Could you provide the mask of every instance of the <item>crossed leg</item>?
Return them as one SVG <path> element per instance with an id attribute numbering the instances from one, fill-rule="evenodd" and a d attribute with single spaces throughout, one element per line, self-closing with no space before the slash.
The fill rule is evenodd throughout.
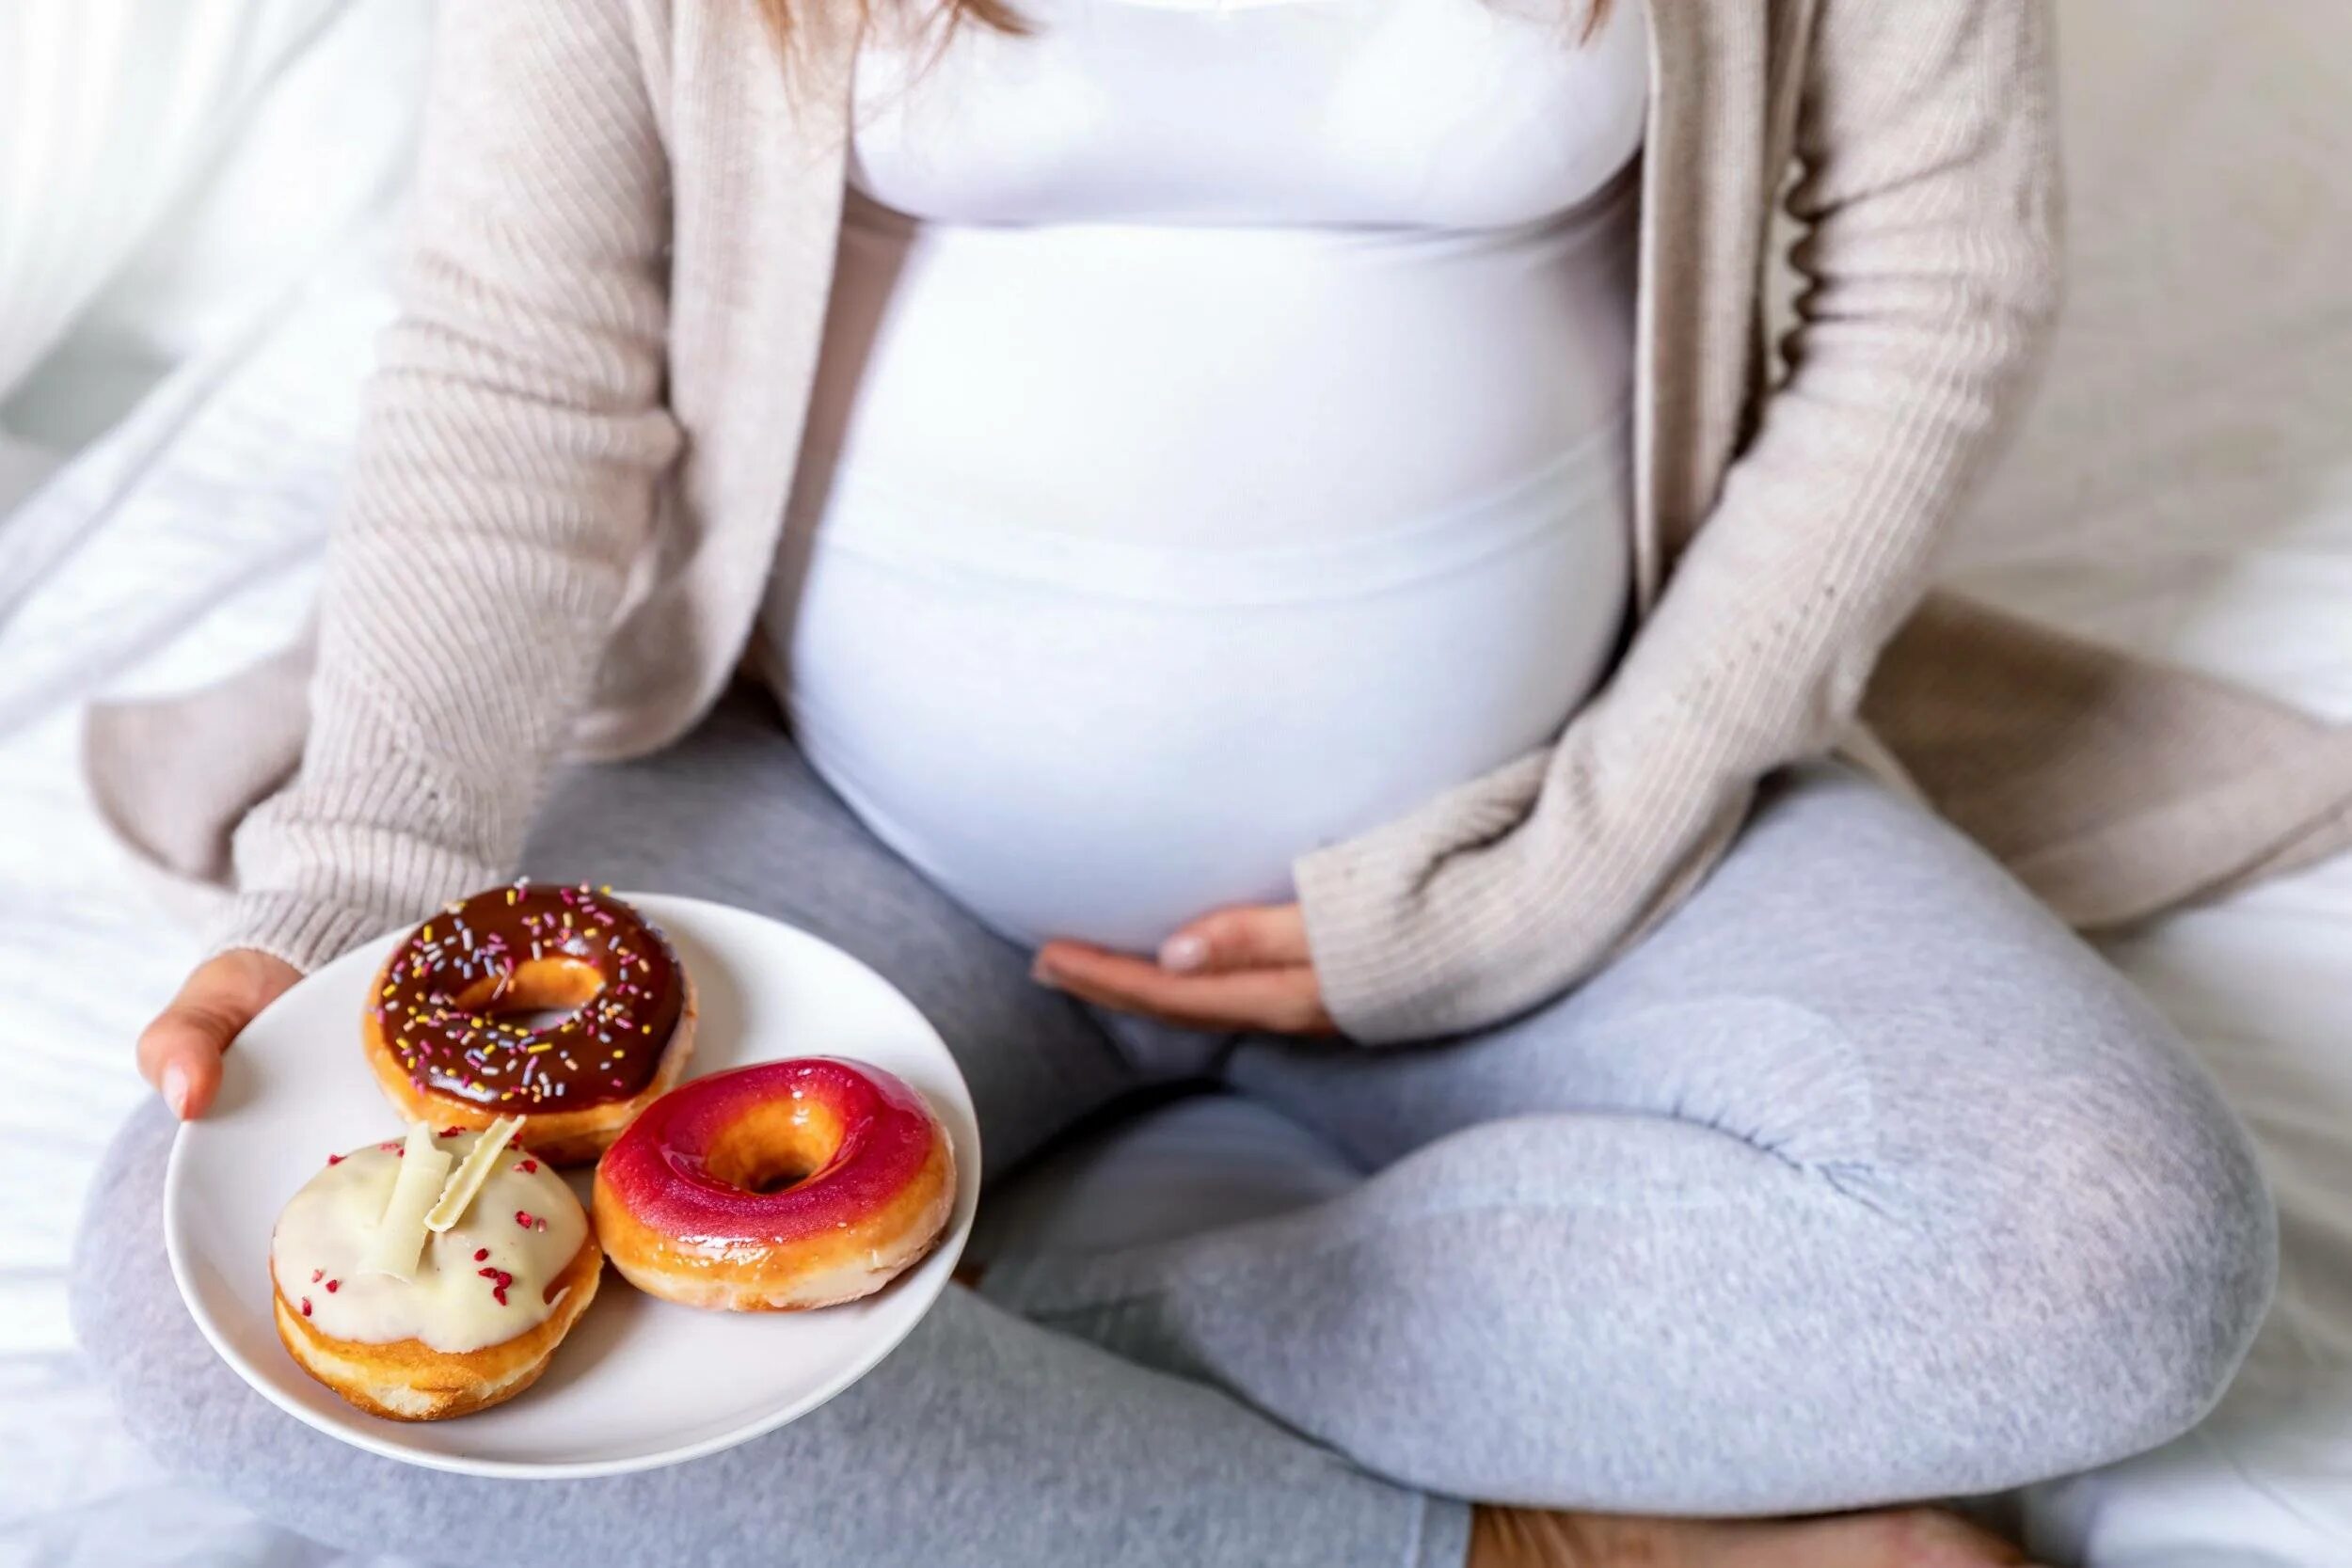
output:
<path id="1" fill-rule="evenodd" d="M 135 1120 L 108 1162 L 84 1231 L 75 1291 L 84 1338 L 154 1445 L 267 1513 L 328 1541 L 434 1553 L 437 1519 L 498 1516 L 520 1559 L 745 1561 L 1259 1562 L 1461 1561 L 1470 1497 L 1564 1509 L 1771 1514 L 1993 1488 L 2106 1460 L 2183 1428 L 2219 1389 L 2260 1313 L 2272 1261 L 2267 1205 L 2235 1125 L 2144 1005 L 1974 852 L 1867 784 L 1823 771 L 1782 789 L 1700 896 L 1605 975 L 1537 1014 L 1477 1037 L 1399 1052 L 1193 1039 L 1158 1053 L 1027 980 L 1025 955 L 989 934 L 877 844 L 810 775 L 771 718 L 737 702 L 660 758 L 568 775 L 548 801 L 528 862 L 538 875 L 652 885 L 758 908 L 809 927 L 882 969 L 937 1022 L 971 1080 L 994 1170 L 1135 1087 L 1213 1067 L 1375 1174 L 1279 1212 L 1136 1247 L 1016 1254 L 988 1277 L 988 1301 L 953 1290 L 898 1354 L 823 1411 L 725 1455 L 640 1477 L 513 1488 L 407 1469 L 344 1449 L 276 1414 L 211 1356 L 172 1298 L 153 1228 L 165 1122 Z"/>
<path id="2" fill-rule="evenodd" d="M 2264 1311 L 2275 1264 L 2275 1223 L 2246 1137 L 2181 1043 L 2127 984 L 1951 831 L 1853 775 L 1822 768 L 1776 785 L 1733 854 L 1690 903 L 1601 976 L 1534 1015 L 1470 1037 L 1392 1052 L 1250 1039 L 1231 1053 L 1229 1082 L 1326 1137 L 1372 1176 L 1342 1196 L 1272 1218 L 1147 1246 L 1018 1259 L 988 1278 L 987 1293 L 1036 1320 L 1225 1387 L 1387 1477 L 1431 1491 L 1559 1508 L 1706 1515 L 1805 1513 L 1999 1489 L 2109 1461 L 2176 1435 L 2217 1399 Z"/>

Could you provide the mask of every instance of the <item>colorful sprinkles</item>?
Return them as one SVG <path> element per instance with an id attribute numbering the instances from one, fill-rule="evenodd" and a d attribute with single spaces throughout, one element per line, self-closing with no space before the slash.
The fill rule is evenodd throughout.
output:
<path id="1" fill-rule="evenodd" d="M 419 1085 L 482 1105 L 504 1107 L 525 1115 L 559 1101 L 595 1104 L 629 1097 L 650 1079 L 682 1010 L 682 986 L 674 954 L 662 934 L 605 888 L 534 885 L 526 880 L 454 902 L 411 935 L 392 955 L 372 1011 L 398 1061 Z M 526 965 L 553 958 L 594 970 L 599 989 L 573 1012 L 536 1028 L 501 1015 L 501 1006 Z"/>

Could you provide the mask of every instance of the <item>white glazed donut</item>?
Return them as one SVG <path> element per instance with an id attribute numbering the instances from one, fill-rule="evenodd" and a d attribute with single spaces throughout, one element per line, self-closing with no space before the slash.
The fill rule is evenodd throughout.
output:
<path id="1" fill-rule="evenodd" d="M 361 1410 L 395 1420 L 429 1420 L 467 1414 L 513 1398 L 539 1376 L 563 1338 L 595 1295 L 603 1258 L 581 1205 L 549 1165 L 506 1140 L 513 1125 L 502 1121 L 487 1132 L 413 1126 L 406 1141 L 391 1140 L 334 1156 L 287 1203 L 274 1231 L 270 1259 L 278 1338 L 304 1370 Z M 420 1175 L 404 1185 L 404 1170 L 413 1160 Z"/>

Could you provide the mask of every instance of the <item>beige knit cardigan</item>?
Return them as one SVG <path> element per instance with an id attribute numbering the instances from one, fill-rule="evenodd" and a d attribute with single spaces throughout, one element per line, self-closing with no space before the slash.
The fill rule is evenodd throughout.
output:
<path id="1" fill-rule="evenodd" d="M 2217 685 L 2147 669 L 1955 604 L 1919 610 L 1942 538 L 2017 409 L 2059 293 L 2049 24 L 2042 0 L 1652 0 L 1653 98 L 1645 153 L 1636 431 L 1638 628 L 1611 680 L 1553 744 L 1367 835 L 1303 856 L 1295 876 L 1330 1011 L 1364 1040 L 1426 1037 L 1496 1020 L 1570 987 L 1687 892 L 1729 838 L 1763 774 L 1840 745 L 1900 758 L 1928 796 L 2080 923 L 2125 920 L 2343 842 L 2352 809 L 2352 748 L 2344 733 Z M 307 965 L 511 870 L 546 776 L 561 756 L 614 757 L 659 749 L 695 722 L 736 669 L 775 555 L 826 307 L 841 195 L 852 27 L 835 10 L 804 15 L 787 76 L 748 0 L 468 0 L 445 6 L 413 238 L 326 579 L 316 644 L 203 695 L 94 713 L 87 752 L 100 805 L 141 853 L 183 879 L 233 884 L 216 936 Z M 1775 196 L 1798 225 L 1799 320 L 1772 386 L 1759 308 Z"/>

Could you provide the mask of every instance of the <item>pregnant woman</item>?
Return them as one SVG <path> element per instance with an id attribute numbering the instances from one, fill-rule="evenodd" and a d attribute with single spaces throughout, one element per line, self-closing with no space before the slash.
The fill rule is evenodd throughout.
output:
<path id="1" fill-rule="evenodd" d="M 735 0 L 466 0 L 448 5 L 412 246 L 326 580 L 311 669 L 94 736 L 100 760 L 166 756 L 109 805 L 159 858 L 202 862 L 208 828 L 243 817 L 216 952 L 140 1041 L 140 1062 L 177 1116 L 203 1115 L 233 1032 L 304 970 L 516 868 L 745 904 L 808 927 L 877 964 L 934 1018 L 971 1078 L 993 1171 L 1139 1089 L 1210 1080 L 1257 1101 L 1345 1173 L 1336 1191 L 1226 1226 L 1101 1250 L 1012 1247 L 869 1378 L 811 1418 L 722 1456 L 634 1478 L 516 1487 L 411 1470 L 337 1447 L 263 1405 L 204 1351 L 164 1276 L 152 1216 L 167 1117 L 136 1119 L 103 1178 L 81 1255 L 83 1328 L 131 1415 L 174 1460 L 307 1532 L 375 1549 L 558 1563 L 1657 1564 L 1866 1568 L 2017 1560 L 1949 1516 L 1886 1506 L 2015 1486 L 2166 1441 L 2217 1398 L 2264 1308 L 2274 1261 L 2268 1202 L 2239 1129 L 2154 1013 L 1989 858 L 1903 794 L 1841 763 L 1867 674 L 1924 594 L 1935 546 L 2017 403 L 2057 293 L 2045 15 L 2025 0 L 951 0 L 850 8 Z M 1783 196 L 1798 228 L 1796 327 L 1776 372 L 1758 335 L 1769 214 Z"/>

